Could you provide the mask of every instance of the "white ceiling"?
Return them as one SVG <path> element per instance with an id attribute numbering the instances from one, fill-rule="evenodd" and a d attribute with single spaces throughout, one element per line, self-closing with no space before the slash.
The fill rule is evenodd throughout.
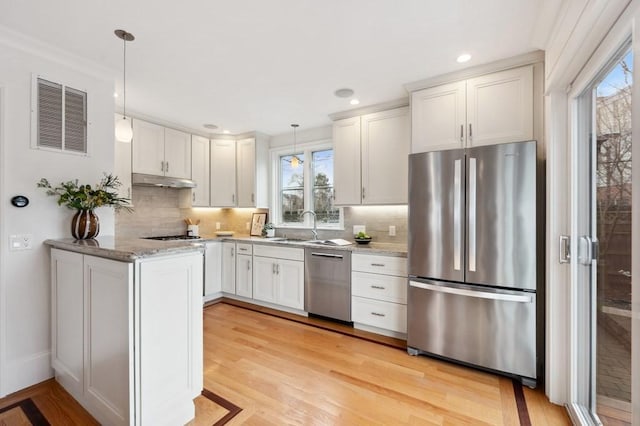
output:
<path id="1" fill-rule="evenodd" d="M 0 24 L 112 69 L 118 92 L 122 84 L 122 41 L 113 34 L 114 29 L 124 29 L 134 34 L 137 40 L 127 44 L 127 110 L 204 132 L 203 123 L 214 123 L 237 133 L 254 130 L 273 135 L 290 132 L 290 123 L 299 123 L 301 130 L 329 124 L 328 114 L 353 108 L 345 99 L 336 98 L 333 93 L 337 88 L 351 87 L 363 106 L 407 97 L 402 84 L 535 50 L 532 42 L 541 2 L 537 0 L 157 0 L 11 0 L 3 1 Z M 468 64 L 460 65 L 454 60 L 462 51 L 474 55 Z M 121 108 L 122 96 L 115 102 Z"/>

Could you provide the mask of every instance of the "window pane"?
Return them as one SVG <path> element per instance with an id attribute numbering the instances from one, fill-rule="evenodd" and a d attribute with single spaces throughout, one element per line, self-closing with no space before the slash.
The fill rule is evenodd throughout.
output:
<path id="1" fill-rule="evenodd" d="M 318 223 L 339 223 L 339 209 L 333 205 L 334 198 L 333 195 L 334 188 L 333 157 L 333 149 L 312 152 L 313 176 L 314 181 L 313 190 L 313 210 L 316 214 Z"/>
<path id="2" fill-rule="evenodd" d="M 302 165 L 304 158 L 303 154 L 296 155 L 300 163 L 297 167 L 292 167 L 293 155 L 280 156 L 280 201 L 281 223 L 299 223 L 303 221 L 299 214 L 304 210 L 304 168 Z"/>
<path id="3" fill-rule="evenodd" d="M 596 187 L 595 191 L 597 235 L 599 243 L 599 253 L 597 263 L 597 273 L 596 346 L 597 359 L 596 376 L 597 410 L 604 424 L 608 423 L 609 405 L 621 411 L 630 411 L 632 384 L 631 366 L 632 362 L 631 342 L 632 314 L 632 260 L 631 256 L 632 242 L 632 155 L 632 55 L 629 51 L 611 70 L 596 88 L 595 116 L 596 120 Z"/>

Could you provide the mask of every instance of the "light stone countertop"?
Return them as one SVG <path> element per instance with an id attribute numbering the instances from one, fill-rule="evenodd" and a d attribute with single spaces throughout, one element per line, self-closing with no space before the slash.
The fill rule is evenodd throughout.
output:
<path id="1" fill-rule="evenodd" d="M 273 239 L 260 237 L 253 237 L 246 235 L 230 236 L 218 237 L 214 235 L 201 235 L 200 242 L 213 241 L 228 241 L 243 242 L 255 244 L 276 245 L 287 247 L 312 247 L 320 249 L 345 250 L 360 254 L 368 254 L 383 255 L 399 257 L 407 257 L 407 244 L 384 243 L 372 242 L 368 244 L 358 244 L 354 242 L 352 245 L 342 246 L 326 245 L 294 240 L 285 241 L 277 238 Z"/>
<path id="2" fill-rule="evenodd" d="M 56 239 L 49 239 L 44 241 L 45 244 L 55 248 L 126 262 L 132 262 L 136 260 L 157 256 L 170 255 L 194 252 L 195 251 L 204 252 L 203 239 L 197 240 L 160 241 L 143 239 L 120 238 L 116 238 L 112 236 L 100 236 L 94 239 L 80 240 L 76 240 L 72 238 Z"/>

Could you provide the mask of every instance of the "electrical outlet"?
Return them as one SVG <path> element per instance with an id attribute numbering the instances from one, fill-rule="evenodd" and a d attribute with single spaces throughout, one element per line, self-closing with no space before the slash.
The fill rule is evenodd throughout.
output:
<path id="1" fill-rule="evenodd" d="M 360 232 L 366 233 L 366 226 L 362 225 L 354 225 L 353 228 L 353 234 L 356 235 Z"/>
<path id="2" fill-rule="evenodd" d="M 250 230 L 250 222 L 246 222 L 246 230 Z"/>
<path id="3" fill-rule="evenodd" d="M 10 245 L 10 251 L 27 250 L 31 250 L 32 246 L 33 234 L 19 234 L 17 235 L 10 235 L 9 239 Z"/>
<path id="4" fill-rule="evenodd" d="M 390 225 L 389 228 L 389 236 L 396 236 L 396 226 L 392 225 Z"/>
<path id="5" fill-rule="evenodd" d="M 221 228 L 220 222 L 216 222 L 215 227 L 216 230 L 220 230 Z"/>

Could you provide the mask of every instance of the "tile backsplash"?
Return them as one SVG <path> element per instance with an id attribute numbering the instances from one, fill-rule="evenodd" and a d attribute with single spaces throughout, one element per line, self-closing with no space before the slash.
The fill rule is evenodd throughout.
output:
<path id="1" fill-rule="evenodd" d="M 216 231 L 216 223 L 220 222 L 220 231 L 233 231 L 237 235 L 248 235 L 247 223 L 251 222 L 252 214 L 256 212 L 268 212 L 268 210 L 244 208 L 180 208 L 180 192 L 189 190 L 182 189 L 135 186 L 131 194 L 135 212 L 130 213 L 123 211 L 116 213 L 116 236 L 134 238 L 153 236 L 186 234 L 187 225 L 184 220 L 189 218 L 195 221 L 200 220 L 199 229 L 201 235 L 214 235 Z M 353 225 L 365 225 L 367 234 L 373 237 L 374 241 L 403 244 L 407 242 L 407 206 L 358 206 L 344 208 L 344 230 L 318 230 L 319 238 L 324 239 L 338 238 L 353 239 Z M 286 236 L 290 238 L 311 238 L 311 231 L 306 229 L 277 228 L 275 236 Z M 389 226 L 396 226 L 396 236 L 389 236 Z"/>

